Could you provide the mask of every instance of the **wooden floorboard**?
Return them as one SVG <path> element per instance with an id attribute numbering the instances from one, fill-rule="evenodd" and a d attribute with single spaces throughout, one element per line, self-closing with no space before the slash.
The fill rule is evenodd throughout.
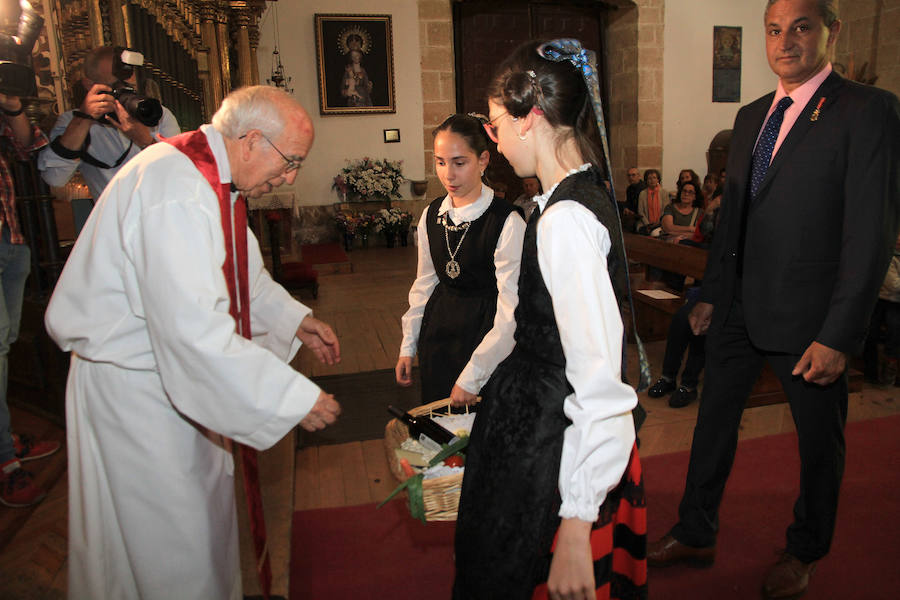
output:
<path id="1" fill-rule="evenodd" d="M 385 499 L 397 485 L 388 465 L 383 440 L 368 440 L 361 443 L 367 479 L 371 501 L 379 503 Z"/>

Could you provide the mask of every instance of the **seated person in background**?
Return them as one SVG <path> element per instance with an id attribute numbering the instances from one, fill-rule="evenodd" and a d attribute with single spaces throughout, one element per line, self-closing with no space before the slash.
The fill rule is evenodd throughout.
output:
<path id="1" fill-rule="evenodd" d="M 893 256 L 880 291 L 876 306 L 871 318 L 863 353 L 865 367 L 865 379 L 871 383 L 900 386 L 900 378 L 898 378 L 898 358 L 900 358 L 900 238 L 897 239 Z M 884 363 L 880 364 L 878 354 L 878 344 L 883 324 L 885 331 Z"/>
<path id="2" fill-rule="evenodd" d="M 76 171 L 80 169 L 94 200 L 98 199 L 112 177 L 144 148 L 158 141 L 160 136 L 171 137 L 181 133 L 177 120 L 167 108 L 162 107 L 163 115 L 157 126 L 150 128 L 130 116 L 118 101 L 110 93 L 117 78 L 113 73 L 115 48 L 104 46 L 93 49 L 85 58 L 84 75 L 80 83 L 87 92 L 77 110 L 67 111 L 60 115 L 50 134 L 51 144 L 39 154 L 38 166 L 44 180 L 51 186 L 64 186 Z M 132 75 L 124 82 L 136 87 L 138 69 L 134 69 Z M 102 123 L 98 120 L 111 113 L 119 119 L 106 118 Z"/>
<path id="3" fill-rule="evenodd" d="M 679 184 L 675 200 L 663 209 L 661 224 L 663 232 L 667 237 L 668 241 L 677 242 L 691 237 L 703 211 L 695 206 L 695 202 L 700 193 L 700 189 L 693 181 L 687 181 Z"/>
<path id="4" fill-rule="evenodd" d="M 727 172 L 725 168 L 722 168 L 719 173 L 718 178 L 718 183 L 712 195 L 713 198 L 717 197 L 722 195 L 724 187 Z"/>
<path id="5" fill-rule="evenodd" d="M 494 197 L 505 201 L 508 188 L 507 184 L 503 182 L 495 182 L 491 184 L 494 191 Z"/>
<path id="6" fill-rule="evenodd" d="M 660 182 L 661 178 L 659 170 L 649 169 L 644 172 L 644 181 L 647 187 L 639 193 L 637 209 L 638 220 L 636 224 L 637 233 L 649 235 L 660 226 L 663 208 L 669 203 L 668 192 L 661 187 Z"/>
<path id="7" fill-rule="evenodd" d="M 640 173 L 636 167 L 630 167 L 627 171 L 628 186 L 626 189 L 626 199 L 624 203 L 620 203 L 620 208 L 623 215 L 632 215 L 636 213 L 639 195 L 647 186 L 641 177 Z"/>
<path id="8" fill-rule="evenodd" d="M 687 317 L 697 302 L 699 287 L 688 289 L 688 301 L 673 315 L 667 338 L 661 378 L 647 391 L 650 398 L 658 398 L 671 393 L 668 403 L 671 408 L 680 408 L 688 405 L 697 398 L 697 387 L 705 359 L 705 335 L 698 336 L 693 334 Z M 686 351 L 688 352 L 681 378 L 681 385 L 676 388 L 677 375 Z"/>
<path id="9" fill-rule="evenodd" d="M 715 192 L 718 187 L 718 177 L 712 173 L 708 173 L 704 178 L 701 189 L 704 213 L 708 210 L 709 205 L 716 196 Z"/>
<path id="10" fill-rule="evenodd" d="M 540 195 L 541 189 L 539 180 L 535 177 L 527 177 L 522 179 L 523 187 L 523 193 L 512 203 L 523 211 L 523 217 L 527 220 L 537 204 L 533 197 Z"/>
<path id="11" fill-rule="evenodd" d="M 693 334 L 688 319 L 690 313 L 697 301 L 699 286 L 702 282 L 697 281 L 686 293 L 687 302 L 673 317 L 668 333 L 661 377 L 647 393 L 652 398 L 661 397 L 674 391 L 668 402 L 670 407 L 677 408 L 687 406 L 697 398 L 697 386 L 705 359 L 705 335 L 699 336 Z M 683 239 L 678 243 L 707 249 L 712 242 L 720 212 L 721 194 L 712 199 L 699 221 L 691 239 Z M 676 289 L 680 289 L 680 285 L 675 285 L 676 281 L 683 283 L 683 276 L 671 273 L 671 278 L 667 279 L 667 284 Z M 676 387 L 677 374 L 685 354 L 686 349 L 688 353 L 681 379 L 681 385 Z M 690 188 L 692 184 L 688 184 L 684 187 Z"/>
<path id="12" fill-rule="evenodd" d="M 641 177 L 637 167 L 630 167 L 627 171 L 627 175 L 628 185 L 626 189 L 625 202 L 619 202 L 619 209 L 622 220 L 624 231 L 631 232 L 635 231 L 635 226 L 637 219 L 637 208 L 639 193 L 646 189 L 646 185 Z"/>
<path id="13" fill-rule="evenodd" d="M 713 197 L 708 201 L 705 209 L 694 231 L 693 236 L 689 239 L 682 239 L 679 243 L 707 249 L 711 246 L 714 233 L 719 220 L 722 196 L 720 194 Z"/>
<path id="14" fill-rule="evenodd" d="M 702 188 L 700 179 L 698 174 L 691 169 L 681 169 L 676 185 L 676 189 L 682 184 L 689 181 L 695 184 L 698 194 L 695 200 L 694 206 L 701 208 L 703 208 L 703 197 L 699 192 Z"/>

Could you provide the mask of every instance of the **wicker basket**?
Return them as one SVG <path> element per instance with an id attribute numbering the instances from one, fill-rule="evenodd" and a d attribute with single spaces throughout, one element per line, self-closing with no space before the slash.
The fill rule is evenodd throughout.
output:
<path id="1" fill-rule="evenodd" d="M 431 521 L 456 521 L 463 476 L 462 473 L 447 476 L 423 480 L 423 498 L 426 520 Z M 403 472 L 395 452 L 409 436 L 407 425 L 393 418 L 386 426 L 384 441 L 387 460 L 393 474 L 401 483 L 409 477 Z M 412 409 L 408 411 L 412 416 L 426 415 L 430 417 L 449 415 L 450 400 L 448 398 Z"/>

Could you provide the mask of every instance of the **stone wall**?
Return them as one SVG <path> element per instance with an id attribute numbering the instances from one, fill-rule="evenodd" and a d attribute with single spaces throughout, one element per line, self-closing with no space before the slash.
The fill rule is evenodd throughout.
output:
<path id="1" fill-rule="evenodd" d="M 613 178 L 618 196 L 623 199 L 627 182 L 625 174 L 629 167 L 636 166 L 641 170 L 649 168 L 661 168 L 663 143 L 663 49 L 665 0 L 618 0 L 618 9 L 609 13 L 606 40 L 610 106 L 608 110 Z"/>
<path id="2" fill-rule="evenodd" d="M 427 200 L 443 194 L 444 190 L 437 177 L 434 168 L 432 131 L 449 115 L 456 112 L 455 81 L 453 43 L 453 24 L 451 0 L 418 0 L 422 78 L 423 112 L 424 117 L 423 126 L 425 176 L 428 183 L 425 195 L 411 205 L 416 221 Z"/>
<path id="3" fill-rule="evenodd" d="M 839 9 L 843 26 L 837 42 L 835 54 L 835 63 L 844 66 L 848 73 L 853 70 L 857 71 L 867 62 L 866 76 L 878 75 L 875 85 L 900 95 L 900 27 L 900 0 L 840 0 Z"/>

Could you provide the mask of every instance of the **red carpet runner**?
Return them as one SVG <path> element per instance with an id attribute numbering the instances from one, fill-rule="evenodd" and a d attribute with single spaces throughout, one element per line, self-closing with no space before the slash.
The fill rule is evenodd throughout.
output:
<path id="1" fill-rule="evenodd" d="M 452 555 L 453 523 L 420 524 L 409 517 L 403 501 L 394 501 L 377 512 L 373 505 L 295 512 L 291 559 L 290 599 L 390 599 L 437 600 L 449 598 L 453 575 Z M 702 570 L 683 568 L 651 569 L 649 583 L 651 599 L 758 599 L 762 577 L 777 558 L 776 550 L 784 544 L 784 530 L 790 521 L 799 470 L 794 433 L 741 442 L 723 503 L 717 560 L 713 568 Z M 900 416 L 849 424 L 846 432 L 848 451 L 837 530 L 831 554 L 820 562 L 807 596 L 810 600 L 862 598 L 871 600 L 900 598 L 900 574 L 896 562 L 900 525 Z M 687 452 L 642 459 L 648 503 L 649 539 L 659 538 L 674 521 L 688 462 Z"/>

